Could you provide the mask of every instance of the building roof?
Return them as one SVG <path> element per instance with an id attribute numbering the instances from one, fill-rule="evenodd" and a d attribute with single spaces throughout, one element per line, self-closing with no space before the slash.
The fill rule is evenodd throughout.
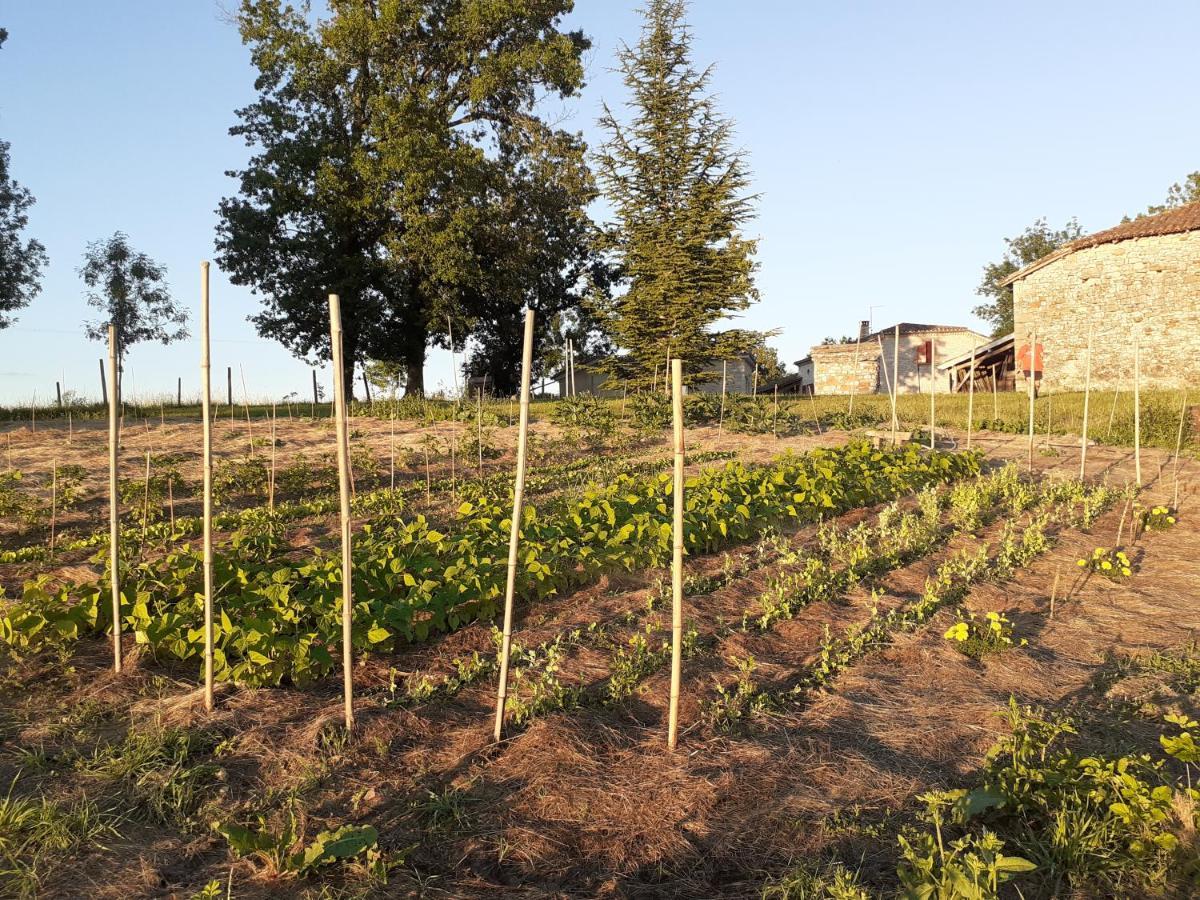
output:
<path id="1" fill-rule="evenodd" d="M 937 366 L 938 370 L 948 370 L 969 362 L 974 357 L 977 361 L 982 360 L 998 352 L 1007 352 L 1015 343 L 1015 333 L 1009 333 L 951 358 L 943 362 L 939 362 Z"/>
<path id="2" fill-rule="evenodd" d="M 1011 275 L 1000 283 L 1002 287 L 1022 279 L 1050 263 L 1083 249 L 1134 239 L 1200 231 L 1200 200 L 1153 215 L 1143 216 L 1102 231 L 1088 235 L 1069 243 Z"/>
<path id="3" fill-rule="evenodd" d="M 969 332 L 973 330 L 964 326 L 936 325 L 903 322 L 898 325 L 901 335 L 928 333 L 954 333 Z M 873 332 L 862 339 L 863 342 L 872 341 L 879 337 L 884 336 L 894 335 L 897 326 L 893 325 Z"/>

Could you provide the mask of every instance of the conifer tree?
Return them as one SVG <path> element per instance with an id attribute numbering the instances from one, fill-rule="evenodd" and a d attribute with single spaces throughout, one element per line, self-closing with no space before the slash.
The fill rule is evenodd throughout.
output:
<path id="1" fill-rule="evenodd" d="M 691 61 L 691 33 L 685 21 L 686 3 L 681 0 L 648 0 L 642 33 L 636 47 L 619 50 L 619 67 L 629 92 L 630 121 L 623 124 L 606 104 L 600 123 L 609 136 L 595 157 L 598 179 L 614 211 L 615 221 L 604 231 L 603 244 L 624 279 L 625 291 L 593 300 L 593 308 L 612 340 L 624 353 L 609 360 L 610 374 L 627 380 L 632 387 L 648 385 L 669 355 L 683 359 L 691 380 L 704 379 L 697 372 L 705 364 L 750 348 L 757 336 L 743 330 L 718 332 L 713 327 L 728 315 L 745 309 L 758 298 L 754 282 L 756 241 L 743 237 L 741 230 L 752 216 L 755 197 L 748 192 L 749 178 L 744 154 L 733 147 L 733 122 L 721 116 L 709 91 L 712 68 L 697 72 Z"/>

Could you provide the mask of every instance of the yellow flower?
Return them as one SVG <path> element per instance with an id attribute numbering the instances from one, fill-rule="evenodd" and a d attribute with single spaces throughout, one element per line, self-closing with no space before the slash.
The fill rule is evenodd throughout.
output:
<path id="1" fill-rule="evenodd" d="M 1080 567 L 1086 567 L 1088 563 L 1086 559 L 1079 559 L 1076 564 Z"/>
<path id="2" fill-rule="evenodd" d="M 1170 524 L 1175 524 L 1176 520 L 1174 516 L 1168 516 L 1166 521 Z"/>
<path id="3" fill-rule="evenodd" d="M 1107 570 L 1112 570 L 1112 563 L 1105 559 L 1101 564 L 1102 569 Z"/>
<path id="4" fill-rule="evenodd" d="M 1131 569 L 1127 567 L 1123 567 L 1120 572 L 1125 576 L 1131 576 Z"/>

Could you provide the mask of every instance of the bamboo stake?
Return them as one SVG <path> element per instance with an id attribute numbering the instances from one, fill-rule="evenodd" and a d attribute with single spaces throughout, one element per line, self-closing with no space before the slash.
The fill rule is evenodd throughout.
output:
<path id="1" fill-rule="evenodd" d="M 241 382 L 243 389 L 243 398 L 247 424 L 247 432 L 249 447 L 249 454 L 252 459 L 254 455 L 254 448 L 251 421 L 248 398 L 248 393 L 244 373 L 244 369 L 239 363 L 239 371 Z"/>
<path id="2" fill-rule="evenodd" d="M 1129 511 L 1132 501 L 1132 497 L 1126 501 L 1126 503 L 1122 510 L 1122 514 L 1120 518 L 1114 546 L 1114 548 L 1120 548 L 1122 538 L 1125 519 Z"/>
<path id="3" fill-rule="evenodd" d="M 936 390 L 936 338 L 930 341 L 930 432 L 929 449 L 934 450 L 936 446 L 935 406 Z"/>
<path id="4" fill-rule="evenodd" d="M 1080 481 L 1084 479 L 1086 472 L 1086 460 L 1088 444 L 1089 411 L 1090 401 L 1090 390 L 1094 326 L 1089 326 L 1088 342 L 1086 352 L 1085 375 L 1085 389 L 1082 416 L 1081 438 Z"/>
<path id="5" fill-rule="evenodd" d="M 526 309 L 521 381 L 520 411 L 513 506 L 510 524 L 509 549 L 507 567 L 503 630 L 499 662 L 499 675 L 494 730 L 494 740 L 499 741 L 503 735 L 507 689 L 514 597 L 523 504 L 527 445 L 534 325 L 534 313 L 532 309 Z"/>
<path id="6" fill-rule="evenodd" d="M 203 484 L 203 537 L 204 627 L 204 707 L 211 712 L 214 704 L 214 598 L 212 517 L 213 507 L 212 425 L 214 418 L 212 410 L 209 295 L 209 262 L 201 262 L 201 326 L 202 336 L 201 359 L 201 398 L 203 458 L 202 464 Z"/>
<path id="7" fill-rule="evenodd" d="M 394 492 L 395 488 L 395 408 L 394 404 L 390 406 L 389 461 L 390 485 L 390 490 Z"/>
<path id="8" fill-rule="evenodd" d="M 334 375 L 334 403 L 338 449 L 342 560 L 342 654 L 345 727 L 350 730 L 354 727 L 352 656 L 352 587 L 351 522 L 349 464 L 349 445 L 347 432 L 340 301 L 337 294 L 330 294 L 328 298 Z"/>
<path id="9" fill-rule="evenodd" d="M 753 380 L 752 397 L 757 397 L 758 371 L 757 361 L 754 365 L 753 376 Z"/>
<path id="10" fill-rule="evenodd" d="M 720 408 L 718 430 L 718 440 L 722 436 L 723 430 L 723 423 L 726 401 L 727 371 L 727 360 L 722 360 L 722 376 L 721 391 Z"/>
<path id="11" fill-rule="evenodd" d="M 672 656 L 669 707 L 668 738 L 668 748 L 673 751 L 677 746 L 678 726 L 678 713 L 681 677 L 683 623 L 682 598 L 683 594 L 684 504 L 684 424 L 682 390 L 682 361 L 674 358 L 672 365 L 673 434 L 674 454 L 673 481 L 672 570 Z"/>
<path id="12" fill-rule="evenodd" d="M 1053 620 L 1055 607 L 1061 572 L 1061 566 L 1056 567 L 1050 600 L 1049 619 Z"/>
<path id="13" fill-rule="evenodd" d="M 430 469 L 429 446 L 428 442 L 424 442 L 423 445 L 425 461 L 426 487 L 426 495 L 427 507 L 431 501 L 431 476 Z"/>
<path id="14" fill-rule="evenodd" d="M 1112 430 L 1114 423 L 1118 397 L 1120 392 L 1119 388 L 1114 390 L 1113 399 L 1110 410 L 1110 416 L 1106 433 L 1106 440 L 1111 439 Z"/>
<path id="15" fill-rule="evenodd" d="M 861 326 L 856 343 L 853 363 L 854 377 L 851 381 L 851 391 L 849 401 L 848 413 L 849 425 L 853 420 L 853 411 L 857 388 L 857 380 L 859 376 L 859 359 L 861 347 L 862 335 Z M 814 363 L 813 370 L 813 380 L 812 391 L 815 395 L 816 368 Z"/>
<path id="16" fill-rule="evenodd" d="M 773 436 L 775 440 L 778 440 L 777 422 L 778 412 L 778 385 L 775 385 L 774 389 L 773 412 Z"/>
<path id="17" fill-rule="evenodd" d="M 976 362 L 976 358 L 978 347 L 978 341 L 975 341 L 973 345 L 970 368 L 969 379 L 968 409 L 967 418 L 966 449 L 970 450 L 972 445 L 973 416 L 974 400 L 974 393 Z"/>
<path id="18" fill-rule="evenodd" d="M 998 404 L 998 375 L 999 363 L 992 365 L 992 385 L 993 407 L 993 422 L 999 419 Z"/>
<path id="19" fill-rule="evenodd" d="M 119 442 L 119 419 L 121 387 L 118 380 L 118 339 L 115 326 L 110 325 L 108 333 L 109 339 L 108 366 L 109 380 L 112 388 L 109 392 L 109 466 L 110 514 L 110 586 L 112 603 L 114 671 L 119 674 L 122 670 L 121 621 L 121 600 L 119 559 L 120 537 L 118 472 L 117 457 Z"/>
<path id="20" fill-rule="evenodd" d="M 1140 444 L 1140 360 L 1139 341 L 1135 336 L 1134 347 L 1134 381 L 1133 385 L 1134 407 L 1134 447 L 1136 484 L 1141 488 L 1142 482 L 1142 474 Z"/>
<path id="21" fill-rule="evenodd" d="M 1178 466 L 1187 406 L 1187 391 L 1185 388 L 1181 401 L 1181 408 L 1180 419 L 1177 434 L 1177 441 L 1173 459 L 1173 495 L 1172 510 L 1177 513 L 1179 502 L 1179 489 Z"/>
<path id="22" fill-rule="evenodd" d="M 227 365 L 227 402 L 230 409 L 230 418 L 231 424 L 234 420 L 234 408 L 232 388 L 232 367 Z"/>
<path id="23" fill-rule="evenodd" d="M 1030 344 L 1028 390 L 1028 413 L 1029 417 L 1028 438 L 1028 468 L 1032 474 L 1034 461 L 1034 443 L 1035 389 L 1037 353 L 1036 335 L 1036 329 L 1030 333 Z"/>
<path id="24" fill-rule="evenodd" d="M 276 423 L 277 413 L 275 400 L 272 404 L 270 435 L 270 456 L 269 493 L 268 504 L 270 510 L 274 511 L 275 501 L 276 469 Z"/>
<path id="25" fill-rule="evenodd" d="M 144 496 L 141 535 L 139 547 L 139 559 L 144 552 L 147 536 L 150 483 L 151 457 L 149 450 L 146 450 L 145 458 Z"/>
<path id="26" fill-rule="evenodd" d="M 169 519 L 169 525 L 172 536 L 174 536 L 175 526 L 175 511 L 173 497 L 173 477 L 169 473 L 166 482 L 167 488 Z"/>
<path id="27" fill-rule="evenodd" d="M 50 524 L 50 532 L 49 549 L 51 554 L 54 553 L 56 542 L 57 491 L 57 461 L 56 458 L 52 460 L 52 504 Z"/>
<path id="28" fill-rule="evenodd" d="M 478 475 L 481 480 L 483 476 L 483 458 L 482 435 L 482 388 L 480 388 L 478 393 L 477 404 L 477 440 L 478 462 Z"/>
<path id="29" fill-rule="evenodd" d="M 458 378 L 458 372 L 454 349 L 453 335 L 451 317 L 447 314 L 448 337 L 449 339 L 452 368 L 452 374 L 456 399 L 461 399 Z"/>
<path id="30" fill-rule="evenodd" d="M 809 395 L 812 412 L 818 435 L 823 434 L 823 430 L 821 425 L 817 408 L 815 402 L 815 393 L 810 390 Z"/>
<path id="31" fill-rule="evenodd" d="M 68 409 L 68 440 L 67 442 L 69 446 L 73 441 L 73 421 L 72 412 Z"/>

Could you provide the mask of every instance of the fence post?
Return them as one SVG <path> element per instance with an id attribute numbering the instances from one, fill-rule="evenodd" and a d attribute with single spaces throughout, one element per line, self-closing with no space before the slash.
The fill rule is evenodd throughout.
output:
<path id="1" fill-rule="evenodd" d="M 209 262 L 201 262 L 201 398 L 203 457 L 202 464 L 203 486 L 203 537 L 204 629 L 204 701 L 206 709 L 211 710 L 214 704 L 214 628 L 212 505 L 212 419 L 209 290 Z"/>

